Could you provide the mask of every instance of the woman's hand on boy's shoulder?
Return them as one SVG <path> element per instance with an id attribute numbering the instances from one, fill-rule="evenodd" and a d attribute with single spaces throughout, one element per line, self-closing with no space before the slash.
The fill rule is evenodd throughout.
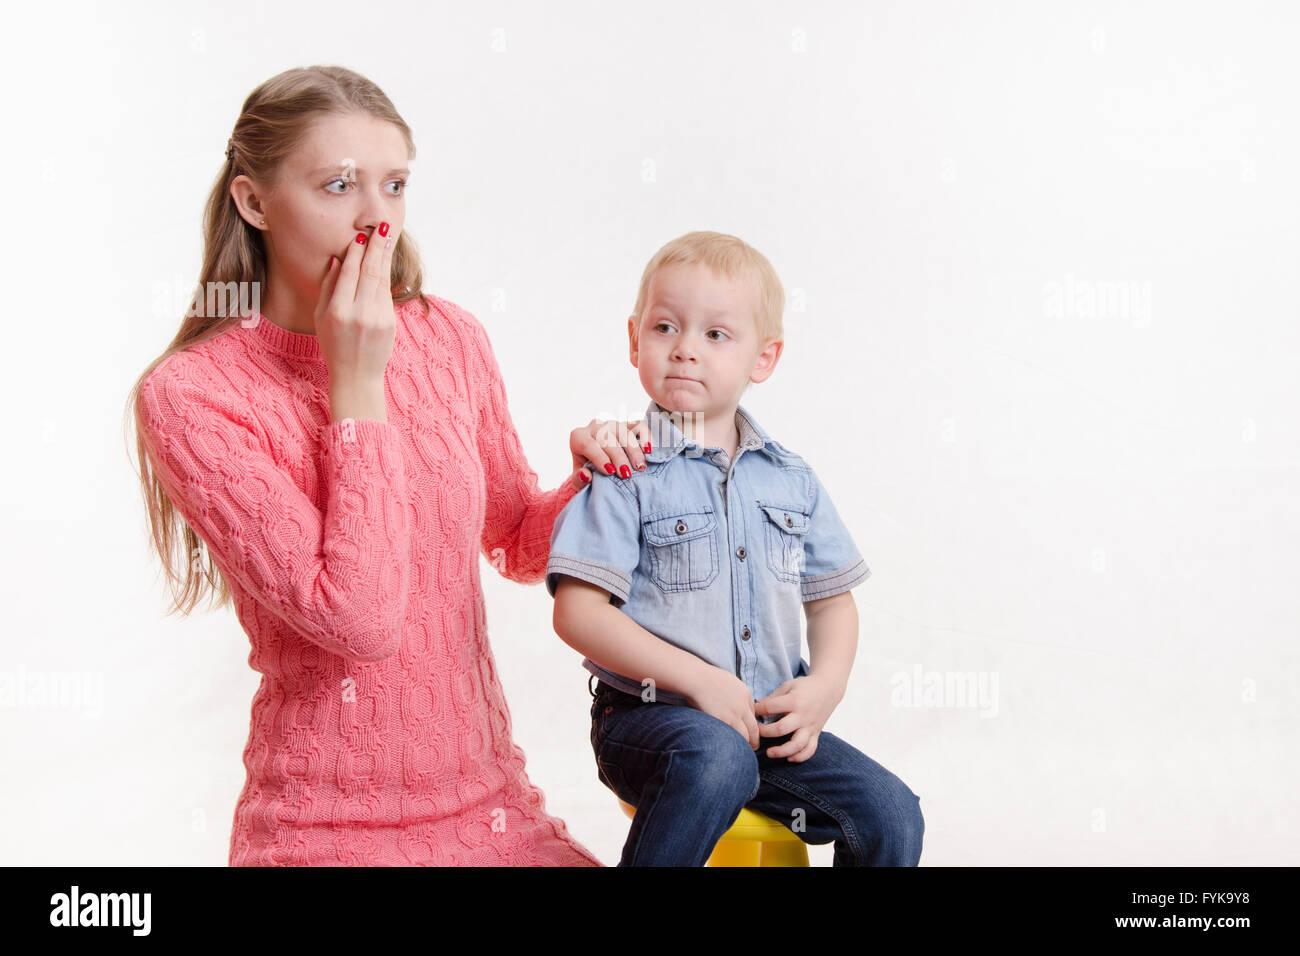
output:
<path id="1" fill-rule="evenodd" d="M 589 461 L 595 473 L 627 479 L 633 470 L 641 471 L 645 470 L 645 456 L 651 450 L 649 425 L 644 420 L 635 422 L 593 419 L 588 425 L 574 429 L 569 436 L 574 471 L 570 478 L 575 487 L 581 489 L 590 481 L 586 466 Z"/>

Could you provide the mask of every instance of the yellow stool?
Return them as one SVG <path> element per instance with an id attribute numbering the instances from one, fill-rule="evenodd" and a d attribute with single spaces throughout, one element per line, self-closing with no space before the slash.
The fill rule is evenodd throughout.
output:
<path id="1" fill-rule="evenodd" d="M 763 814 L 744 807 L 734 823 L 720 838 L 706 864 L 711 867 L 770 867 L 774 866 L 809 867 L 806 845 L 795 833 Z M 635 815 L 636 808 L 620 799 L 619 803 L 624 813 L 630 818 Z"/>

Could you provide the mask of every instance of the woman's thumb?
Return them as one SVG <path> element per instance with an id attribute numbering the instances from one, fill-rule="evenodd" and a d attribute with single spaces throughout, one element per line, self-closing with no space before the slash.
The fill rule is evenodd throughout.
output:
<path id="1" fill-rule="evenodd" d="M 580 490 L 590 484 L 593 475 L 585 465 L 578 468 L 571 476 L 571 482 L 576 489 Z"/>

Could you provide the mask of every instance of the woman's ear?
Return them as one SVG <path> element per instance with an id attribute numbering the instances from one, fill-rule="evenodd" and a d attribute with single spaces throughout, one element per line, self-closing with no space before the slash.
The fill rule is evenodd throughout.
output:
<path id="1" fill-rule="evenodd" d="M 256 192 L 256 187 L 252 180 L 246 175 L 241 174 L 231 181 L 230 194 L 240 215 L 247 223 L 255 228 L 260 228 L 265 222 L 266 214 L 262 207 L 262 203 Z"/>

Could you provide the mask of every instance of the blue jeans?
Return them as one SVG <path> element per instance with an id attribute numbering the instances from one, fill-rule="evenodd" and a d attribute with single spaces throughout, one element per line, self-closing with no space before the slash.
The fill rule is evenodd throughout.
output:
<path id="1" fill-rule="evenodd" d="M 822 730 L 813 757 L 798 763 L 766 756 L 766 749 L 788 741 L 790 736 L 764 738 L 759 752 L 729 724 L 690 706 L 660 702 L 649 703 L 599 681 L 593 693 L 591 741 L 601 782 L 623 800 L 637 808 L 618 866 L 703 866 L 723 833 L 734 823 L 743 807 L 757 811 L 788 827 L 807 844 L 835 843 L 834 866 L 916 866 L 921 853 L 924 823 L 917 796 L 894 774 L 839 738 Z"/>

